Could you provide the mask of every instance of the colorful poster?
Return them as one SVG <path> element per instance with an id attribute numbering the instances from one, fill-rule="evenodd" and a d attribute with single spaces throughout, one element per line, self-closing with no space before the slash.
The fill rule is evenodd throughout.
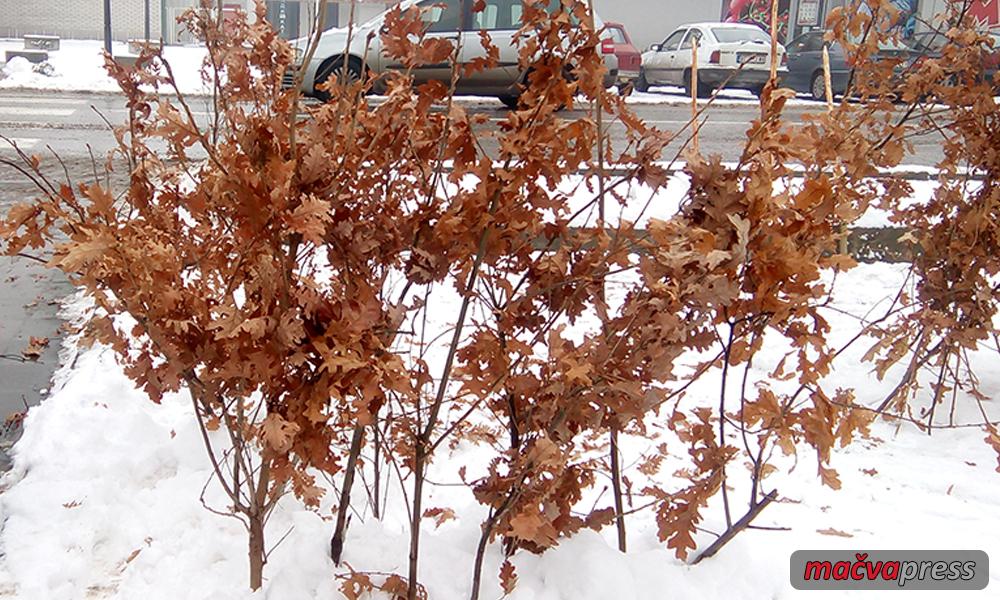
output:
<path id="1" fill-rule="evenodd" d="M 899 12 L 899 16 L 896 25 L 901 31 L 903 39 L 912 37 L 915 32 L 918 16 L 919 0 L 892 0 L 892 4 Z"/>
<path id="2" fill-rule="evenodd" d="M 969 8 L 969 12 L 971 16 L 976 22 L 979 27 L 983 28 L 994 27 L 1000 24 L 1000 0 L 973 0 Z"/>
<path id="3" fill-rule="evenodd" d="M 901 37 L 905 39 L 913 36 L 915 32 L 919 16 L 919 0 L 890 0 L 891 5 L 897 10 L 896 14 L 895 21 L 888 24 L 892 30 L 898 31 Z M 871 9 L 867 4 L 859 0 L 853 0 L 860 11 L 871 14 Z M 889 15 L 884 11 L 880 11 L 880 26 Z"/>
<path id="4" fill-rule="evenodd" d="M 723 5 L 723 21 L 756 24 L 766 31 L 770 32 L 771 28 L 770 24 L 771 0 L 726 0 Z M 778 41 L 784 41 L 788 31 L 790 0 L 779 0 L 778 9 Z"/>

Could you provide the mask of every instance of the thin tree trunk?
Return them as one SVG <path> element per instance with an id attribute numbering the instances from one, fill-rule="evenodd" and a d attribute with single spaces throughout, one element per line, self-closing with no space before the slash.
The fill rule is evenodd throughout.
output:
<path id="1" fill-rule="evenodd" d="M 262 587 L 265 552 L 264 545 L 264 536 L 263 515 L 259 514 L 249 515 L 249 545 L 250 589 L 256 591 Z"/>
<path id="2" fill-rule="evenodd" d="M 256 483 L 253 488 L 247 513 L 249 525 L 249 544 L 250 586 L 252 590 L 258 590 L 263 585 L 263 569 L 266 562 L 265 537 L 264 526 L 269 511 L 267 498 L 271 479 L 271 460 L 270 456 L 263 456 Z"/>
<path id="3" fill-rule="evenodd" d="M 481 536 L 477 548 L 477 552 L 475 557 L 471 595 L 469 600 L 479 600 L 483 564 L 485 556 L 485 552 L 495 526 L 496 514 L 491 514 L 487 520 L 482 526 Z"/>
<path id="4" fill-rule="evenodd" d="M 413 504 L 409 555 L 407 600 L 416 600 L 418 585 L 418 568 L 420 533 L 420 527 L 422 519 L 422 496 L 426 455 L 426 442 L 422 437 L 417 439 L 417 446 L 415 451 L 414 472 L 415 479 Z"/>
<path id="5" fill-rule="evenodd" d="M 363 442 L 365 426 L 359 424 L 355 426 L 344 477 L 338 510 L 337 520 L 333 536 L 331 540 L 331 557 L 336 565 L 340 565 L 343 549 L 348 511 L 350 507 L 350 496 L 357 467 L 358 460 Z"/>
<path id="6" fill-rule="evenodd" d="M 627 541 L 624 517 L 623 496 L 621 484 L 621 475 L 618 442 L 618 430 L 617 426 L 613 426 L 611 430 L 611 446 L 610 450 L 611 468 L 611 472 L 616 516 L 616 524 L 618 540 L 618 548 L 623 553 L 627 552 Z"/>
<path id="7" fill-rule="evenodd" d="M 381 476 L 380 453 L 380 432 L 377 420 L 373 425 L 374 457 L 373 465 L 374 469 L 373 512 L 375 519 L 381 520 L 380 501 L 380 480 Z"/>

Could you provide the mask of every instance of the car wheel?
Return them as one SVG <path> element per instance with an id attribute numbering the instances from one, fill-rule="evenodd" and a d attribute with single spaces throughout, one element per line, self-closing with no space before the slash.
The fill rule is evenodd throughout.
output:
<path id="1" fill-rule="evenodd" d="M 823 72 L 818 72 L 813 75 L 810 85 L 810 92 L 813 99 L 817 101 L 826 101 L 826 90 Z"/>
<path id="2" fill-rule="evenodd" d="M 331 98 L 331 94 L 325 89 L 319 89 L 319 82 L 335 85 L 344 77 L 345 79 L 344 84 L 347 85 L 353 84 L 361 79 L 362 69 L 361 65 L 353 60 L 349 60 L 345 71 L 342 60 L 338 58 L 332 61 L 327 65 L 321 67 L 321 76 L 317 78 L 317 85 L 315 89 L 315 97 L 324 102 L 328 102 Z"/>
<path id="3" fill-rule="evenodd" d="M 699 81 L 697 88 L 697 98 L 709 98 L 714 90 L 713 86 Z M 692 93 L 691 71 L 687 70 L 684 74 L 684 88 L 687 96 L 690 97 Z"/>
<path id="4" fill-rule="evenodd" d="M 634 87 L 635 90 L 644 93 L 648 92 L 650 87 L 649 83 L 647 79 L 644 71 L 640 69 L 639 77 L 635 80 Z"/>
<path id="5" fill-rule="evenodd" d="M 519 109 L 522 103 L 519 95 L 507 94 L 498 97 L 507 107 L 513 110 Z M 530 85 L 530 79 L 534 69 L 530 67 L 520 79 L 520 83 L 516 87 L 523 91 Z M 568 83 L 571 83 L 577 79 L 569 67 L 564 67 L 561 78 Z M 560 104 L 555 110 L 562 111 L 570 108 L 565 104 Z"/>
<path id="6" fill-rule="evenodd" d="M 519 106 L 519 97 L 514 95 L 501 95 L 497 97 L 505 106 L 511 110 L 517 110 Z"/>

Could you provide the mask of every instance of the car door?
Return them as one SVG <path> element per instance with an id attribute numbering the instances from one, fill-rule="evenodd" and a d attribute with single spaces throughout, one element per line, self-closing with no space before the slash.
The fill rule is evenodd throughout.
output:
<path id="1" fill-rule="evenodd" d="M 669 73 L 681 42 L 689 29 L 685 28 L 677 30 L 673 33 L 644 57 L 643 66 L 647 81 L 652 84 L 660 84 L 671 83 L 669 79 Z"/>
<path id="2" fill-rule="evenodd" d="M 795 39 L 787 46 L 788 70 L 784 83 L 788 87 L 801 92 L 810 92 L 811 77 L 818 69 L 822 70 L 822 60 L 823 32 L 817 31 L 807 33 Z"/>
<path id="3" fill-rule="evenodd" d="M 498 51 L 498 64 L 470 75 L 462 79 L 459 86 L 463 91 L 481 93 L 503 93 L 509 91 L 518 81 L 519 74 L 518 51 L 514 44 L 514 36 L 521 26 L 523 9 L 522 0 L 487 0 L 478 6 L 483 9 L 478 11 L 473 9 L 469 17 L 469 25 L 462 35 L 461 62 L 466 65 L 487 55 L 480 36 L 483 31 L 490 36 L 492 44 L 496 46 Z"/>
<path id="4" fill-rule="evenodd" d="M 677 85 L 684 85 L 685 74 L 692 65 L 693 61 L 693 49 L 694 41 L 698 39 L 699 47 L 699 55 L 703 55 L 705 50 L 703 41 L 704 35 L 698 28 L 691 28 L 688 32 L 675 55 L 670 70 L 670 82 Z M 698 63 L 702 65 L 708 61 L 702 60 Z"/>
<path id="5" fill-rule="evenodd" d="M 465 7 L 471 4 L 472 0 L 425 0 L 415 5 L 421 10 L 421 18 L 426 24 L 425 39 L 437 38 L 446 39 L 457 46 L 461 33 L 464 28 L 465 14 Z M 449 59 L 437 64 L 423 65 L 413 71 L 414 83 L 418 85 L 427 81 L 436 80 L 449 84 L 452 76 L 452 65 Z"/>

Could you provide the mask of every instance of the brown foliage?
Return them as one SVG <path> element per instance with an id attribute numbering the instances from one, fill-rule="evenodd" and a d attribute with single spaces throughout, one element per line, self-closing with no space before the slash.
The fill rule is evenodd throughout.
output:
<path id="1" fill-rule="evenodd" d="M 844 102 L 797 125 L 782 120 L 790 92 L 770 83 L 738 164 L 685 153 L 690 189 L 677 216 L 646 225 L 605 222 L 605 205 L 625 205 L 628 187 L 642 184 L 654 193 L 667 184 L 664 148 L 688 134 L 650 128 L 602 85 L 604 65 L 583 3 L 566 1 L 556 12 L 527 2 L 518 58 L 528 77 L 520 105 L 491 133 L 453 97 L 455 77 L 493 65 L 497 49 L 483 36 L 487 59 L 459 66 L 451 43 L 423 37 L 418 14 L 395 10 L 386 22 L 384 48 L 408 68 L 379 82 L 384 102 L 367 103 L 373 80 L 330 86 L 328 103 L 302 107 L 297 91 L 280 89 L 293 52 L 262 19 L 225 33 L 207 10 L 189 13 L 187 23 L 209 46 L 204 76 L 215 90 L 212 126 L 201 127 L 184 99 L 159 96 L 156 89 L 176 89 L 168 63 L 148 49 L 133 70 L 108 61 L 108 69 L 128 97 L 129 121 L 115 130 L 130 185 L 118 194 L 97 182 L 54 186 L 40 174 L 38 157 L 24 157 L 23 172 L 39 179 L 41 198 L 11 208 L 0 225 L 7 255 L 55 244 L 49 265 L 67 272 L 98 304 L 89 328 L 93 340 L 114 348 L 128 375 L 156 401 L 183 388 L 192 396 L 219 482 L 251 531 L 251 559 L 264 566 L 263 525 L 288 487 L 310 507 L 325 493 L 315 477 L 355 470 L 358 446 L 371 429 L 401 479 L 413 479 L 410 574 L 376 585 L 369 575 L 351 570 L 340 590 L 349 598 L 377 590 L 411 598 L 425 593 L 415 578 L 422 518 L 454 519 L 451 508 L 421 508 L 426 471 L 435 454 L 462 441 L 490 448 L 490 461 L 467 484 L 489 512 L 480 541 L 473 596 L 486 546 L 499 536 L 508 556 L 518 549 L 541 552 L 584 527 L 599 529 L 624 516 L 617 509 L 581 506 L 606 470 L 603 441 L 611 431 L 651 438 L 657 426 L 670 436 L 643 460 L 635 492 L 655 513 L 660 539 L 683 560 L 697 547 L 695 534 L 709 500 L 722 493 L 727 525 L 737 531 L 775 496 L 761 493 L 775 450 L 794 455 L 803 443 L 813 449 L 821 482 L 839 489 L 831 451 L 866 433 L 875 412 L 859 407 L 851 390 L 830 389 L 825 380 L 842 349 L 831 348 L 823 312 L 832 290 L 824 274 L 850 269 L 854 262 L 836 252 L 844 228 L 874 204 L 893 209 L 924 250 L 914 264 L 918 295 L 894 321 L 868 330 L 880 337 L 871 353 L 881 374 L 911 354 L 915 371 L 932 360 L 958 377 L 961 353 L 994 338 L 997 255 L 997 111 L 986 84 L 968 81 L 971 91 L 942 83 L 940 73 L 970 73 L 984 40 L 956 26 L 943 59 L 923 62 L 904 78 L 902 111 L 892 108 L 895 65 L 867 60 L 878 47 L 881 2 L 869 1 L 876 15 L 839 13 L 831 21 L 833 36 L 863 36 L 849 47 L 859 70 L 855 90 L 864 103 Z M 933 126 L 947 131 L 941 187 L 928 207 L 910 208 L 906 183 L 871 179 L 906 156 L 908 133 Z M 738 457 L 751 463 L 749 511 L 742 525 L 732 523 L 726 481 Z M 626 127 L 626 147 L 611 150 L 595 116 L 560 117 L 560 108 L 587 105 Z M 766 339 L 790 349 L 765 382 L 748 377 Z M 412 68 L 451 61 L 452 87 L 436 81 L 413 89 Z M 718 403 L 683 402 L 690 384 L 709 375 L 721 377 Z M 656 481 L 665 456 L 677 446 L 688 454 L 678 487 Z M 458 304 L 441 331 L 426 324 L 450 299 Z M 499 571 L 503 591 L 510 594 L 518 578 L 508 560 Z M 962 165 L 987 179 L 976 190 L 955 176 Z M 929 97 L 949 106 L 948 121 L 923 103 Z M 613 277 L 622 291 L 614 302 L 605 293 Z M 804 183 L 791 184 L 792 167 L 805 168 Z M 682 360 L 704 360 L 689 376 Z M 987 441 L 1000 451 L 995 427 Z M 577 176 L 575 190 L 557 187 Z"/>

